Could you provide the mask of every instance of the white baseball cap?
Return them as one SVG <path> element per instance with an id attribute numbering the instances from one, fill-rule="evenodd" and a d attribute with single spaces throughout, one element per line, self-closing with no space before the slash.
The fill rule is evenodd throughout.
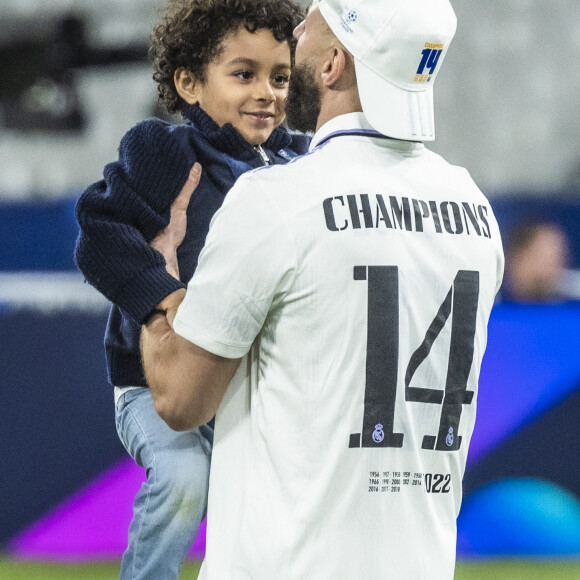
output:
<path id="1" fill-rule="evenodd" d="M 394 138 L 418 141 L 432 141 L 435 137 L 433 95 L 433 83 L 456 30 L 457 20 L 449 0 L 319 0 L 316 4 L 335 35 L 354 57 L 358 88 L 364 113 L 371 125 L 381 133 Z"/>

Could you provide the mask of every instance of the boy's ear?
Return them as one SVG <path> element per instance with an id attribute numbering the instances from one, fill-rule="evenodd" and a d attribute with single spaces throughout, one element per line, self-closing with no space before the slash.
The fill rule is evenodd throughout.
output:
<path id="1" fill-rule="evenodd" d="M 182 67 L 176 70 L 174 74 L 174 82 L 177 92 L 184 101 L 191 105 L 198 103 L 199 99 L 197 93 L 198 84 L 193 74 L 188 70 Z"/>

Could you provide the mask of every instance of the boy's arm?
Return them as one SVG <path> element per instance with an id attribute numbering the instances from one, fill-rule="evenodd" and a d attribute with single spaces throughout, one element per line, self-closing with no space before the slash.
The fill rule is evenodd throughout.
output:
<path id="1" fill-rule="evenodd" d="M 80 197 L 76 209 L 80 232 L 75 250 L 76 261 L 86 280 L 141 324 L 163 299 L 186 285 L 167 272 L 164 257 L 149 244 L 156 234 L 169 224 L 171 204 L 188 180 L 193 162 L 172 135 L 168 125 L 158 120 L 152 119 L 139 124 L 125 135 L 119 149 L 119 160 L 106 166 L 103 179 L 89 187 Z"/>

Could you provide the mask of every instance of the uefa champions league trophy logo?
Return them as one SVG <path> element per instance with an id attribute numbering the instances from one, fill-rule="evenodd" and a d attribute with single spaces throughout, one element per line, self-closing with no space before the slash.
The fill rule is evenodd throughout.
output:
<path id="1" fill-rule="evenodd" d="M 372 435 L 372 438 L 375 443 L 381 443 L 384 439 L 385 434 L 384 433 L 382 424 L 378 423 L 379 424 L 375 425 L 375 429 Z"/>
<path id="2" fill-rule="evenodd" d="M 353 33 L 354 31 L 351 25 L 357 21 L 358 17 L 356 10 L 348 10 L 343 13 L 340 19 L 341 26 L 343 27 L 345 31 L 349 33 Z"/>

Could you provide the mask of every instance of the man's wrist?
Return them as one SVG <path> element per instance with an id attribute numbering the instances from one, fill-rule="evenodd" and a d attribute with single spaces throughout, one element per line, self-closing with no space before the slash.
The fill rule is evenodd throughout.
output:
<path id="1" fill-rule="evenodd" d="M 161 319 L 166 320 L 166 312 L 156 309 L 155 309 L 147 316 L 142 325 L 148 328 L 152 328 L 160 323 Z"/>
<path id="2" fill-rule="evenodd" d="M 186 288 L 180 288 L 163 299 L 155 308 L 152 314 L 156 313 L 163 314 L 167 319 L 170 325 L 173 326 L 173 319 L 174 319 L 178 308 L 185 296 L 186 292 Z"/>

